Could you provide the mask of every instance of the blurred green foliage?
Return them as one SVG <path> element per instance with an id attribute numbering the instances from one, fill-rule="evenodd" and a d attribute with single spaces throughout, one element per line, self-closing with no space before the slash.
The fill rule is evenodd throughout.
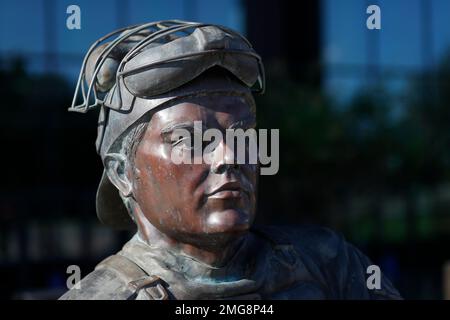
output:
<path id="1" fill-rule="evenodd" d="M 450 205 L 439 208 L 441 201 L 437 190 L 443 189 L 450 182 L 450 55 L 437 68 L 412 77 L 401 94 L 392 94 L 382 80 L 370 87 L 363 87 L 359 94 L 345 104 L 338 105 L 320 89 L 302 86 L 290 80 L 282 65 L 268 70 L 266 95 L 257 97 L 259 128 L 280 128 L 280 170 L 277 177 L 261 177 L 260 203 L 264 216 L 260 220 L 273 220 L 282 218 L 285 223 L 299 221 L 321 223 L 349 232 L 350 236 L 362 241 L 400 242 L 416 238 L 434 236 L 440 233 L 450 234 Z M 424 204 L 419 203 L 420 197 L 430 195 L 432 199 Z M 269 204 L 271 198 L 281 200 L 279 206 Z"/>

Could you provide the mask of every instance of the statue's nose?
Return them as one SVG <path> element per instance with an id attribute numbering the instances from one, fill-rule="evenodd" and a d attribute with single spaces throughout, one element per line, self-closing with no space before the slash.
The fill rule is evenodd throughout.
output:
<path id="1" fill-rule="evenodd" d="M 221 174 L 231 169 L 239 169 L 239 164 L 237 163 L 234 150 L 222 139 L 218 145 L 213 152 L 213 160 L 211 164 L 211 172 L 218 174 Z"/>

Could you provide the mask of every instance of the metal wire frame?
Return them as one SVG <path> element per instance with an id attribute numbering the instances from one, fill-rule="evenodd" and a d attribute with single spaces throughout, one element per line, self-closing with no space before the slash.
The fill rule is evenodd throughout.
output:
<path id="1" fill-rule="evenodd" d="M 190 57 L 203 55 L 228 53 L 246 55 L 256 59 L 258 63 L 259 73 L 261 76 L 258 77 L 259 84 L 259 88 L 255 91 L 258 93 L 264 93 L 265 87 L 263 79 L 264 79 L 264 70 L 261 58 L 258 54 L 249 51 L 235 50 L 231 50 L 213 49 L 211 50 L 206 50 L 201 52 L 197 52 L 180 55 L 170 58 L 154 62 L 149 64 L 143 65 L 133 69 L 125 71 L 121 71 L 117 73 L 117 79 L 120 80 L 129 75 L 136 74 L 145 71 L 149 70 L 155 66 L 169 62 L 178 60 Z M 133 93 L 133 90 L 129 89 L 124 81 L 122 81 L 127 90 Z"/>
<path id="2" fill-rule="evenodd" d="M 95 84 L 98 73 L 112 50 L 123 41 L 143 30 L 147 28 L 156 27 L 160 29 L 143 38 L 129 51 L 121 61 L 117 70 L 116 77 L 116 86 L 122 81 L 126 87 L 123 78 L 128 75 L 138 73 L 149 69 L 157 65 L 176 60 L 198 55 L 218 53 L 227 53 L 242 54 L 250 56 L 257 60 L 259 72 L 258 79 L 259 86 L 258 93 L 263 93 L 265 90 L 265 77 L 263 64 L 260 56 L 253 52 L 240 50 L 211 50 L 181 55 L 137 67 L 131 70 L 123 71 L 124 65 L 138 54 L 141 49 L 150 44 L 162 38 L 178 32 L 186 32 L 188 29 L 209 26 L 215 26 L 223 30 L 240 38 L 251 48 L 251 45 L 247 39 L 231 29 L 218 25 L 201 23 L 189 22 L 178 20 L 168 20 L 164 21 L 155 22 L 119 29 L 97 40 L 90 48 L 83 62 L 72 104 L 69 110 L 84 113 L 100 105 L 103 105 L 104 101 L 98 98 Z M 85 72 L 87 61 L 92 52 L 99 44 L 113 36 L 126 30 L 130 30 L 115 39 L 106 46 L 98 56 L 95 66 L 96 66 L 89 85 L 87 95 L 85 92 Z M 117 88 L 119 101 L 119 106 L 108 106 L 114 109 L 122 109 L 122 100 L 120 88 Z M 82 91 L 83 101 L 80 105 L 76 105 L 78 95 L 80 86 Z M 91 104 L 88 103 L 92 92 L 94 96 L 94 102 Z M 172 26 L 167 26 L 167 24 L 175 24 Z"/>
<path id="3" fill-rule="evenodd" d="M 77 83 L 72 104 L 68 111 L 72 111 L 84 113 L 102 103 L 102 100 L 98 99 L 95 84 L 97 75 L 100 69 L 110 52 L 119 44 L 133 35 L 145 29 L 166 23 L 176 23 L 180 24 L 189 22 L 178 20 L 165 20 L 161 21 L 138 25 L 134 25 L 116 30 L 102 37 L 93 43 L 89 49 L 83 61 Z M 85 91 L 85 87 L 86 65 L 89 58 L 93 51 L 103 42 L 119 33 L 123 33 L 106 46 L 99 55 L 95 64 L 96 66 L 94 73 L 89 85 L 87 96 Z M 80 90 L 80 86 L 83 99 L 81 104 L 77 105 L 78 95 Z M 94 94 L 94 103 L 89 106 L 89 99 L 92 90 Z M 101 58 L 100 63 L 98 60 Z"/>

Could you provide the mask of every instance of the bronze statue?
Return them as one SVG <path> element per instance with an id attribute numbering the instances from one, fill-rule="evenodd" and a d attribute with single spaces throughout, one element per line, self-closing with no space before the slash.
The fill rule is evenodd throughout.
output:
<path id="1" fill-rule="evenodd" d="M 104 172 L 97 192 L 97 215 L 102 222 L 114 227 L 138 226 L 136 234 L 118 253 L 107 258 L 80 282 L 80 288 L 68 290 L 60 299 L 352 299 L 400 299 L 399 294 L 383 275 L 379 289 L 370 289 L 366 286 L 368 259 L 340 236 L 325 228 L 313 227 L 288 227 L 254 226 L 259 165 L 249 163 L 239 164 L 229 160 L 224 150 L 229 147 L 222 139 L 210 153 L 211 163 L 174 164 L 170 156 L 175 152 L 192 157 L 192 149 L 184 139 L 173 139 L 174 129 L 183 128 L 195 134 L 194 122 L 199 121 L 206 127 L 224 131 L 229 128 L 251 128 L 255 126 L 255 104 L 251 91 L 264 91 L 264 74 L 261 60 L 244 37 L 224 26 L 180 21 L 162 21 L 129 27 L 110 34 L 96 42 L 89 51 L 84 61 L 71 110 L 83 112 L 99 107 L 100 111 L 96 146 L 104 165 Z M 82 104 L 76 105 L 80 89 L 83 99 Z"/>

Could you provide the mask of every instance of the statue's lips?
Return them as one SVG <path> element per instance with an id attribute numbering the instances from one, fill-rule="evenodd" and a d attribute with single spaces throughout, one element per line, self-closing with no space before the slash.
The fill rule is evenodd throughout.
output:
<path id="1" fill-rule="evenodd" d="M 224 190 L 213 194 L 213 195 L 208 196 L 208 198 L 217 199 L 221 199 L 238 198 L 242 197 L 243 193 L 242 190 Z"/>
<path id="2" fill-rule="evenodd" d="M 236 181 L 232 181 L 224 184 L 214 190 L 206 195 L 208 198 L 213 199 L 226 199 L 239 198 L 243 196 L 245 192 L 245 191 L 241 186 L 240 182 Z"/>

